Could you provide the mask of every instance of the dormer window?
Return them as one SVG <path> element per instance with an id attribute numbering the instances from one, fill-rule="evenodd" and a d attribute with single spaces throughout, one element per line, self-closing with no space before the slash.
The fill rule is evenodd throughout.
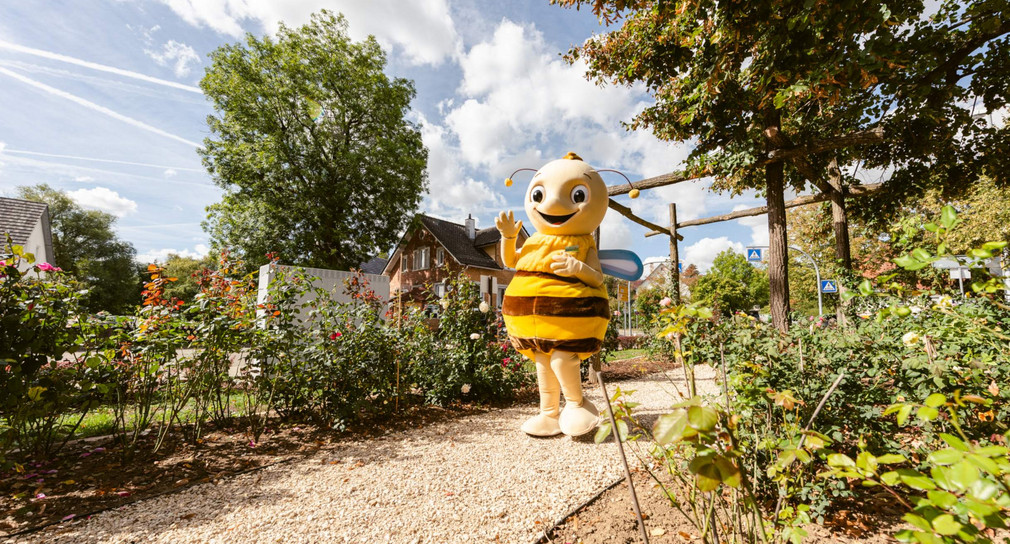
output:
<path id="1" fill-rule="evenodd" d="M 435 265 L 440 266 L 444 265 L 445 261 L 445 249 L 440 247 L 436 249 L 435 260 Z"/>
<path id="2" fill-rule="evenodd" d="M 406 254 L 402 254 L 401 257 L 401 264 L 400 268 L 401 272 L 405 272 L 409 271 L 408 255 Z"/>

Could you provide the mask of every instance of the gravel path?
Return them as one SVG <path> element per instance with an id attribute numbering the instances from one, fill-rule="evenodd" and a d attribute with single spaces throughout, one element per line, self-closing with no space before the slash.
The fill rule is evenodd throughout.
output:
<path id="1" fill-rule="evenodd" d="M 9 539 L 4 543 L 40 542 L 51 543 L 248 543 L 397 542 L 412 543 L 529 542 L 555 520 L 623 473 L 614 443 L 594 444 L 590 435 L 576 441 L 565 436 L 536 440 L 521 433 L 518 426 L 535 411 L 534 405 L 521 405 L 443 422 L 366 441 L 349 441 L 306 459 L 129 505 L 84 521 L 66 523 L 23 538 Z M 683 386 L 679 370 L 607 386 L 612 395 L 615 386 L 636 391 L 632 398 L 642 404 L 635 412 L 643 415 L 664 413 L 674 401 L 674 385 Z M 708 367 L 699 369 L 699 389 L 704 392 L 718 391 Z M 605 406 L 598 387 L 588 390 L 588 397 L 601 409 Z"/>

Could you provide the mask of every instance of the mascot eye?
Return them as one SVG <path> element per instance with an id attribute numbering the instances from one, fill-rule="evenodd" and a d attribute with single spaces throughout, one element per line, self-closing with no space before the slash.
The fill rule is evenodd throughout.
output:
<path id="1" fill-rule="evenodd" d="M 572 189 L 571 198 L 574 203 L 580 203 L 585 202 L 588 198 L 588 190 L 586 186 L 582 185 L 579 185 Z"/>
<path id="2" fill-rule="evenodd" d="M 544 197 L 544 189 L 541 187 L 535 187 L 531 192 L 530 197 L 531 201 L 539 203 L 543 201 Z"/>

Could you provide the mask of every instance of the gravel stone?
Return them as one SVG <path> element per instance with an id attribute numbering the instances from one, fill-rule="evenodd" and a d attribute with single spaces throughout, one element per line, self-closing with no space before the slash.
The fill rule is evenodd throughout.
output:
<path id="1" fill-rule="evenodd" d="M 351 440 L 309 458 L 136 503 L 83 520 L 67 522 L 32 535 L 4 540 L 5 544 L 34 542 L 52 544 L 89 543 L 320 543 L 394 542 L 400 543 L 529 542 L 560 517 L 624 473 L 613 441 L 595 445 L 591 434 L 577 439 L 567 437 L 531 438 L 518 430 L 522 422 L 536 411 L 535 405 L 519 405 L 365 440 Z M 685 390 L 681 371 L 676 370 L 608 385 L 608 392 L 635 390 L 632 399 L 642 404 L 634 411 L 645 418 L 667 412 Z M 699 391 L 718 394 L 713 371 L 701 366 L 698 370 Z M 605 411 L 599 387 L 586 386 L 588 398 Z"/>

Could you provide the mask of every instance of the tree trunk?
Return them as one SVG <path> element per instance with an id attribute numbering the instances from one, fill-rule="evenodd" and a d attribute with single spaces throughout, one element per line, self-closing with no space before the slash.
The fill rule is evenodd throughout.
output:
<path id="1" fill-rule="evenodd" d="M 781 161 L 765 165 L 767 206 L 768 210 L 769 245 L 768 268 L 770 287 L 770 307 L 773 326 L 784 332 L 788 330 L 790 313 L 788 275 L 788 246 L 786 212 L 784 193 L 784 165 Z M 780 118 L 777 110 L 767 114 L 765 134 L 773 137 L 779 133 Z M 774 144 L 769 140 L 768 152 L 774 151 Z"/>
<path id="2" fill-rule="evenodd" d="M 851 252 L 845 202 L 846 197 L 842 183 L 841 175 L 836 159 L 833 158 L 828 168 L 828 179 L 832 189 L 831 198 L 832 220 L 834 233 L 836 261 L 842 270 L 847 272 L 852 270 Z M 839 301 L 836 312 L 836 318 L 839 325 L 846 326 L 846 321 L 845 313 L 847 304 Z M 842 282 L 838 280 L 839 290 L 836 296 L 841 297 L 844 290 Z"/>

